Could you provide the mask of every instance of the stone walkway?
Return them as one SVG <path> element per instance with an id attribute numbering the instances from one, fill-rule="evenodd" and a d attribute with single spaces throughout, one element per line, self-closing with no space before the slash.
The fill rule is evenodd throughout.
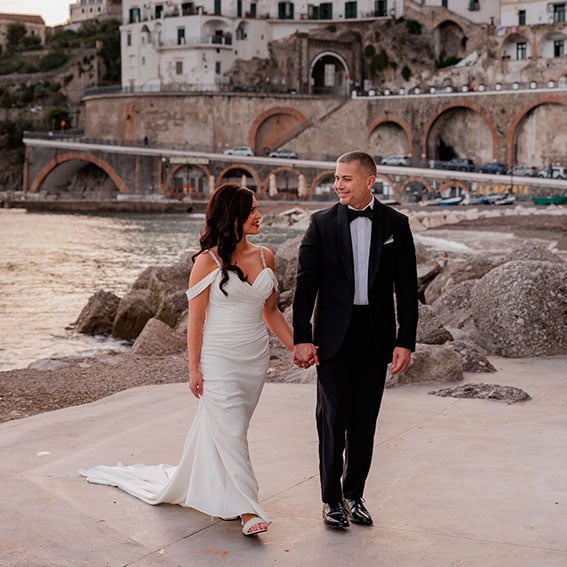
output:
<path id="1" fill-rule="evenodd" d="M 89 484 L 78 475 L 79 468 L 102 463 L 176 463 L 196 405 L 183 384 L 147 386 L 122 392 L 93 403 L 0 424 L 1 465 L 0 566 L 118 566 L 153 567 L 235 565 L 434 567 L 454 566 L 503 567 L 563 567 L 567 562 L 567 357 L 532 360 L 490 359 L 500 372 L 489 375 L 467 375 L 466 382 L 489 382 L 520 387 L 534 399 L 510 406 L 497 401 L 444 398 L 426 394 L 443 384 L 406 386 L 387 390 L 376 440 L 374 464 L 365 495 L 376 524 L 369 528 L 353 526 L 342 534 L 328 529 L 321 522 L 314 419 L 314 385 L 268 384 L 250 429 L 251 452 L 261 489 L 261 502 L 274 521 L 269 533 L 252 540 L 241 535 L 238 522 L 220 521 L 191 510 L 169 505 L 150 507 L 114 488 Z"/>

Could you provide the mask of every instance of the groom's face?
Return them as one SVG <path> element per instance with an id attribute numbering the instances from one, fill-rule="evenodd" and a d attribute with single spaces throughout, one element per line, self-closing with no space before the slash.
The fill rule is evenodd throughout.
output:
<path id="1" fill-rule="evenodd" d="M 334 188 L 342 205 L 349 205 L 357 209 L 361 209 L 365 207 L 370 203 L 371 197 L 371 189 L 375 181 L 375 175 L 369 174 L 361 165 L 358 161 L 354 161 L 346 163 L 340 162 L 336 165 Z"/>

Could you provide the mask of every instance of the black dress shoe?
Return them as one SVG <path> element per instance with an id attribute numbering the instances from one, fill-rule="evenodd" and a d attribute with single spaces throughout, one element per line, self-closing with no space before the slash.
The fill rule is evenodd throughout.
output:
<path id="1" fill-rule="evenodd" d="M 345 499 L 344 504 L 348 517 L 353 523 L 363 525 L 372 525 L 373 521 L 371 516 L 368 511 L 364 505 L 362 497 L 358 499 Z"/>
<path id="2" fill-rule="evenodd" d="M 347 513 L 342 503 L 330 504 L 325 503 L 323 507 L 323 511 L 322 515 L 325 523 L 330 527 L 337 528 L 345 528 L 349 526 L 349 522 L 348 520 Z"/>

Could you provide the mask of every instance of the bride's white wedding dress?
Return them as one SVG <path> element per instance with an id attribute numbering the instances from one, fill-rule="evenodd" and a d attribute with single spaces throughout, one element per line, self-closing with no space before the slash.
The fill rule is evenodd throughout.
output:
<path id="1" fill-rule="evenodd" d="M 245 513 L 254 513 L 266 521 L 270 521 L 258 502 L 258 486 L 250 460 L 247 438 L 248 426 L 263 387 L 269 360 L 268 335 L 263 318 L 263 304 L 277 286 L 276 274 L 265 264 L 263 251 L 259 248 L 264 268 L 252 283 L 241 281 L 235 273 L 229 271 L 229 279 L 225 286 L 226 297 L 218 287 L 222 276 L 218 259 L 210 252 L 218 267 L 186 292 L 189 300 L 197 296 L 210 286 L 210 292 L 201 352 L 201 368 L 204 379 L 204 392 L 199 401 L 197 412 L 186 439 L 182 456 L 178 465 L 136 465 L 98 466 L 80 472 L 89 482 L 115 486 L 150 504 L 170 503 L 190 507 L 215 517 L 232 518 Z"/>

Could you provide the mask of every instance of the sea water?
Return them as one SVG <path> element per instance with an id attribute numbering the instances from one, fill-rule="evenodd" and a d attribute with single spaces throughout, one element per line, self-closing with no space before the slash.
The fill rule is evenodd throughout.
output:
<path id="1" fill-rule="evenodd" d="M 89 355 L 106 350 L 126 350 L 130 345 L 107 337 L 93 337 L 76 333 L 71 327 L 92 294 L 101 289 L 122 297 L 145 268 L 152 265 L 170 265 L 175 263 L 188 251 L 196 249 L 204 215 L 170 214 L 79 214 L 29 213 L 20 209 L 0 209 L 0 370 L 26 367 L 35 360 L 52 357 Z M 254 241 L 266 244 L 277 244 L 300 233 L 293 228 L 265 227 Z"/>

